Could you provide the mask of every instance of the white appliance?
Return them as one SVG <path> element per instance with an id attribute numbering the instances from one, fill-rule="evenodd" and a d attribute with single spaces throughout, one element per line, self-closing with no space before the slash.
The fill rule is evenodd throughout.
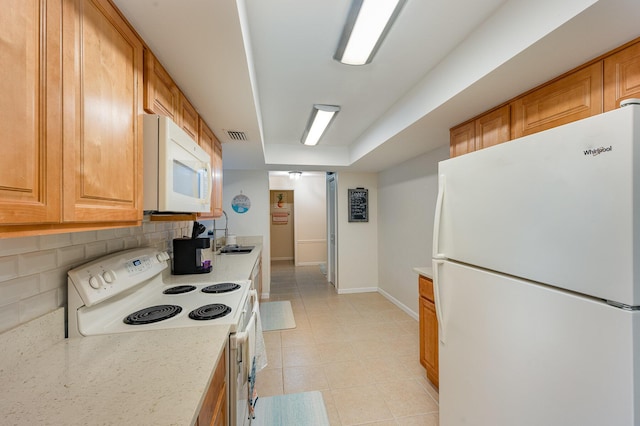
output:
<path id="1" fill-rule="evenodd" d="M 210 211 L 211 195 L 213 183 L 212 178 L 211 157 L 183 130 L 169 118 L 161 115 L 143 115 L 144 133 L 144 198 L 143 207 L 145 211 L 162 212 L 184 212 L 189 213 Z"/>
<path id="2" fill-rule="evenodd" d="M 68 337 L 79 337 L 160 329 L 213 325 L 230 325 L 229 349 L 227 358 L 228 384 L 227 396 L 230 425 L 250 425 L 248 400 L 250 367 L 246 356 L 249 345 L 254 345 L 258 337 L 257 333 L 258 297 L 249 280 L 226 282 L 212 282 L 203 274 L 174 276 L 170 274 L 168 253 L 151 248 L 138 248 L 108 255 L 68 271 Z"/>
<path id="3" fill-rule="evenodd" d="M 439 190 L 434 227 L 433 263 L 435 299 L 439 328 L 440 425 L 509 426 L 640 425 L 640 233 L 640 106 L 627 106 L 620 109 L 439 163 Z"/>

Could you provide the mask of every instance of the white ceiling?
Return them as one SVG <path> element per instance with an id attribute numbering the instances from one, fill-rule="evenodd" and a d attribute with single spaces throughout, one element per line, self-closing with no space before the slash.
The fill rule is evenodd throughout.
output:
<path id="1" fill-rule="evenodd" d="M 344 65 L 332 60 L 351 1 L 343 0 L 113 0 L 223 143 L 223 162 L 226 169 L 380 171 L 448 143 L 448 128 L 640 35 L 640 3 L 636 0 L 443 0 L 408 0 L 372 63 L 357 67 Z M 342 109 L 317 147 L 305 147 L 299 141 L 314 103 L 338 104 Z M 230 141 L 227 130 L 245 131 L 248 141 Z"/>

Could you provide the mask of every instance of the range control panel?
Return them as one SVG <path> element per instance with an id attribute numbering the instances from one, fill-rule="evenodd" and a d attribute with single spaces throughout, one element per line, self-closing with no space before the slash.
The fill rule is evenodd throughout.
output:
<path id="1" fill-rule="evenodd" d="M 73 284 L 86 306 L 92 306 L 136 286 L 160 273 L 169 266 L 167 261 L 171 258 L 166 252 L 151 248 L 138 248 L 117 253 L 85 264 L 69 271 L 68 276 L 69 282 Z"/>

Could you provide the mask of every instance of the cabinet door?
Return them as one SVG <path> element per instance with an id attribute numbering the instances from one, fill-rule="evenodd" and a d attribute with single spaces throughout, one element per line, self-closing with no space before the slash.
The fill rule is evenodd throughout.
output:
<path id="1" fill-rule="evenodd" d="M 510 106 L 506 105 L 498 109 L 488 113 L 475 120 L 475 150 L 483 149 L 495 145 L 505 142 L 510 140 L 511 135 L 510 126 Z"/>
<path id="2" fill-rule="evenodd" d="M 198 425 L 227 425 L 227 405 L 226 369 L 225 362 L 227 351 L 225 348 L 223 355 L 219 361 L 212 378 L 197 419 Z"/>
<path id="3" fill-rule="evenodd" d="M 474 121 L 455 127 L 450 130 L 450 156 L 451 158 L 471 152 L 475 151 L 475 123 Z"/>
<path id="4" fill-rule="evenodd" d="M 150 50 L 146 49 L 144 55 L 144 110 L 152 114 L 157 114 L 170 117 L 176 124 L 178 120 L 177 115 L 179 107 L 179 103 L 180 91 L 175 83 Z"/>
<path id="5" fill-rule="evenodd" d="M 623 50 L 604 59 L 604 110 L 609 111 L 618 108 L 621 100 L 629 98 L 636 98 L 640 97 L 640 43 L 636 43 Z"/>
<path id="6" fill-rule="evenodd" d="M 438 343 L 438 326 L 435 308 L 435 304 L 421 297 L 420 302 L 420 311 L 421 315 L 424 319 L 423 327 L 421 327 L 421 333 L 424 339 L 421 346 L 421 354 L 424 353 L 424 363 L 427 373 L 427 378 L 437 387 L 439 386 Z"/>
<path id="7" fill-rule="evenodd" d="M 214 217 L 213 212 L 215 185 L 215 165 L 213 147 L 215 137 L 213 133 L 206 123 L 202 118 L 199 118 L 198 131 L 198 144 L 210 155 L 212 162 L 212 174 L 211 178 L 213 187 L 211 199 L 211 211 L 204 213 L 199 213 L 197 217 L 205 219 Z"/>
<path id="8" fill-rule="evenodd" d="M 221 142 L 217 138 L 214 140 L 213 151 L 213 164 L 214 184 L 212 194 L 212 209 L 214 217 L 221 217 L 223 214 L 223 171 L 222 148 Z"/>
<path id="9" fill-rule="evenodd" d="M 65 0 L 63 23 L 63 86 L 64 106 L 63 129 L 64 171 L 63 220 L 67 222 L 138 221 L 142 220 L 142 71 L 143 45 L 108 0 Z"/>
<path id="10" fill-rule="evenodd" d="M 544 86 L 512 102 L 512 128 L 514 138 L 520 137 L 562 125 L 598 114 L 603 111 L 602 102 L 602 61 L 568 75 L 554 82 Z"/>
<path id="11" fill-rule="evenodd" d="M 422 275 L 419 275 L 419 293 L 420 297 L 425 298 L 430 301 L 434 303 L 434 298 L 433 281 L 430 279 Z"/>
<path id="12" fill-rule="evenodd" d="M 19 0 L 8 0 L 3 2 L 3 10 L 0 16 L 0 36 L 2 53 L 0 57 L 0 119 L 3 143 L 0 159 L 0 224 L 55 223 L 60 221 L 61 159 L 61 91 L 62 87 L 60 31 L 61 1 Z"/>
<path id="13" fill-rule="evenodd" d="M 179 119 L 178 123 L 181 127 L 188 135 L 192 137 L 194 141 L 198 141 L 199 116 L 196 110 L 182 93 L 180 93 Z"/>

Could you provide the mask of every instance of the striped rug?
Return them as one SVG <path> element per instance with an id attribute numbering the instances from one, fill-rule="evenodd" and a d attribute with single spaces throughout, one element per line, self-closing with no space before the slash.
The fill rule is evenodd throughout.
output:
<path id="1" fill-rule="evenodd" d="M 318 391 L 312 392 L 307 392 L 267 397 L 260 397 L 256 404 L 255 418 L 251 423 L 252 426 L 330 426 L 323 399 L 322 393 Z"/>
<path id="2" fill-rule="evenodd" d="M 265 331 L 270 331 L 295 328 L 296 325 L 290 301 L 275 301 L 273 302 L 264 302 L 259 305 L 262 330 Z"/>

